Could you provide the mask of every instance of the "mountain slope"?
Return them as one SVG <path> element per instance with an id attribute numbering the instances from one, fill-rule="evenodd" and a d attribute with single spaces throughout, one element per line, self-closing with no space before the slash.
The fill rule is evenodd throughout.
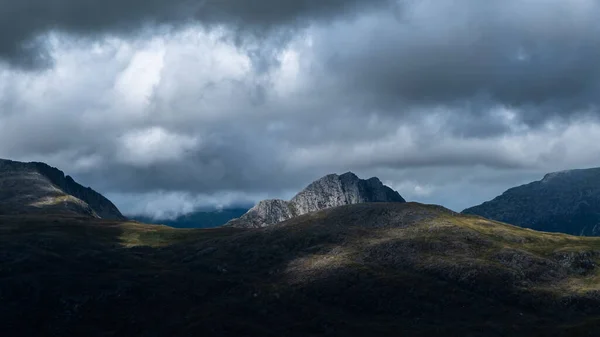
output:
<path id="1" fill-rule="evenodd" d="M 69 176 L 65 176 L 63 172 L 53 167 L 38 162 L 26 163 L 0 159 L 0 214 L 22 214 L 37 213 L 44 214 L 51 213 L 80 215 L 112 219 L 125 219 L 114 204 L 100 194 L 90 188 L 86 188 L 77 183 Z"/>
<path id="2" fill-rule="evenodd" d="M 0 217 L 0 254 L 3 262 L 0 269 L 0 320 L 6 336 L 86 335 L 97 336 L 364 336 L 596 336 L 600 325 L 600 239 L 538 232 L 480 218 L 455 213 L 441 207 L 409 203 L 363 203 L 332 208 L 299 216 L 278 225 L 256 230 L 229 228 L 191 230 L 94 219 L 29 217 Z"/>
<path id="3" fill-rule="evenodd" d="M 510 189 L 492 200 L 471 208 L 465 209 L 462 213 L 469 214 L 476 214 L 488 218 L 542 231 L 561 232 L 576 235 L 587 235 L 591 236 L 600 235 L 600 168 L 573 170 L 552 173 L 545 175 L 541 181 L 537 181 Z"/>
<path id="4" fill-rule="evenodd" d="M 341 175 L 331 174 L 321 178 L 308 186 L 289 201 L 279 200 L 263 200 L 238 219 L 231 220 L 227 225 L 242 228 L 260 228 L 281 222 L 297 216 L 324 209 L 345 205 L 369 202 L 405 202 L 399 193 L 386 186 L 377 178 L 371 178 L 367 180 L 359 179 L 354 173 L 348 172 Z"/>

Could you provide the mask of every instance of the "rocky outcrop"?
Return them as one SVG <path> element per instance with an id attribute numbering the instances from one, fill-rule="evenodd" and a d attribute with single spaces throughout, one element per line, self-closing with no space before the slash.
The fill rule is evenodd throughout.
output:
<path id="1" fill-rule="evenodd" d="M 82 215 L 107 219 L 126 219 L 113 203 L 89 187 L 84 187 L 58 169 L 39 162 L 26 163 L 0 159 L 0 214 L 48 214 L 53 213 Z"/>
<path id="2" fill-rule="evenodd" d="M 372 202 L 405 202 L 399 193 L 386 186 L 377 178 L 371 178 L 367 180 L 362 180 L 352 173 L 348 172 L 342 175 L 332 174 L 328 175 L 312 183 L 289 201 L 279 200 L 263 200 L 241 217 L 228 222 L 228 226 L 244 228 L 257 228 L 269 226 L 292 218 L 301 215 L 329 208 L 345 205 Z"/>
<path id="3" fill-rule="evenodd" d="M 596 236 L 600 235 L 600 168 L 564 171 L 546 174 L 542 180 L 509 189 L 501 195 L 480 205 L 466 209 L 462 213 L 479 215 L 487 218 L 541 231 L 560 232 L 576 235 Z"/>

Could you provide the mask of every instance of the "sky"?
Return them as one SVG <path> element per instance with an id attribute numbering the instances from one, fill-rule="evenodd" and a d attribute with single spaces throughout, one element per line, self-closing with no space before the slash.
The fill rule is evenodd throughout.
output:
<path id="1" fill-rule="evenodd" d="M 0 158 L 47 162 L 108 197 L 125 213 L 167 218 L 201 209 L 251 204 L 264 198 L 289 198 L 312 181 L 329 173 L 353 172 L 365 179 L 375 175 L 410 201 L 440 204 L 457 211 L 492 198 L 510 187 L 542 178 L 546 172 L 600 166 L 600 0 L 329 0 L 118 0 L 92 1 L 70 0 L 0 0 Z"/>

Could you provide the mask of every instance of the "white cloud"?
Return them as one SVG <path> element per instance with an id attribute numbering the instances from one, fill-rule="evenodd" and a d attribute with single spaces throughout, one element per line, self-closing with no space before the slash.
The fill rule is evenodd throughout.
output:
<path id="1" fill-rule="evenodd" d="M 155 86 L 160 83 L 161 72 L 164 65 L 165 50 L 163 41 L 158 41 L 151 44 L 146 48 L 133 54 L 126 69 L 121 72 L 116 79 L 115 88 L 124 103 L 129 105 L 127 109 L 143 113 L 149 102 Z"/>
<path id="2" fill-rule="evenodd" d="M 204 209 L 221 209 L 236 206 L 242 204 L 248 206 L 256 202 L 265 198 L 266 194 L 258 194 L 254 195 L 237 192 L 229 192 L 225 191 L 210 195 L 197 194 L 193 194 L 183 191 L 157 191 L 152 193 L 140 194 L 115 194 L 111 193 L 106 195 L 112 200 L 122 205 L 127 216 L 133 216 L 140 215 L 149 216 L 157 220 L 173 219 L 192 212 Z"/>
<path id="3" fill-rule="evenodd" d="M 386 181 L 383 183 L 398 191 L 401 191 L 404 198 L 410 201 L 414 201 L 424 197 L 430 197 L 436 190 L 434 186 L 427 184 L 422 184 L 416 181 L 403 181 L 399 183 L 392 181 Z"/>
<path id="4" fill-rule="evenodd" d="M 146 166 L 163 161 L 174 161 L 181 160 L 188 153 L 197 150 L 200 145 L 200 139 L 197 137 L 182 135 L 170 132 L 160 127 L 151 127 L 151 128 L 140 130 L 134 130 L 125 134 L 120 139 L 117 156 L 119 161 L 136 166 Z"/>

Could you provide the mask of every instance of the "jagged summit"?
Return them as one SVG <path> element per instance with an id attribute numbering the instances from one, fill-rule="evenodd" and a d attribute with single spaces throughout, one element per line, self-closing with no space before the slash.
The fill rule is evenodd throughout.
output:
<path id="1" fill-rule="evenodd" d="M 301 215 L 329 208 L 345 205 L 372 202 L 406 202 L 399 193 L 386 186 L 376 177 L 365 180 L 361 179 L 351 172 L 340 174 L 329 174 L 311 183 L 289 201 L 277 199 L 261 201 L 240 218 L 229 221 L 228 226 L 248 228 L 257 228 L 269 226 L 292 218 Z"/>
<path id="2" fill-rule="evenodd" d="M 0 215 L 35 214 L 74 214 L 106 219 L 125 219 L 115 205 L 100 194 L 88 187 L 84 187 L 76 182 L 72 178 L 56 168 L 40 162 L 34 162 L 26 163 L 3 159 L 0 159 Z"/>

